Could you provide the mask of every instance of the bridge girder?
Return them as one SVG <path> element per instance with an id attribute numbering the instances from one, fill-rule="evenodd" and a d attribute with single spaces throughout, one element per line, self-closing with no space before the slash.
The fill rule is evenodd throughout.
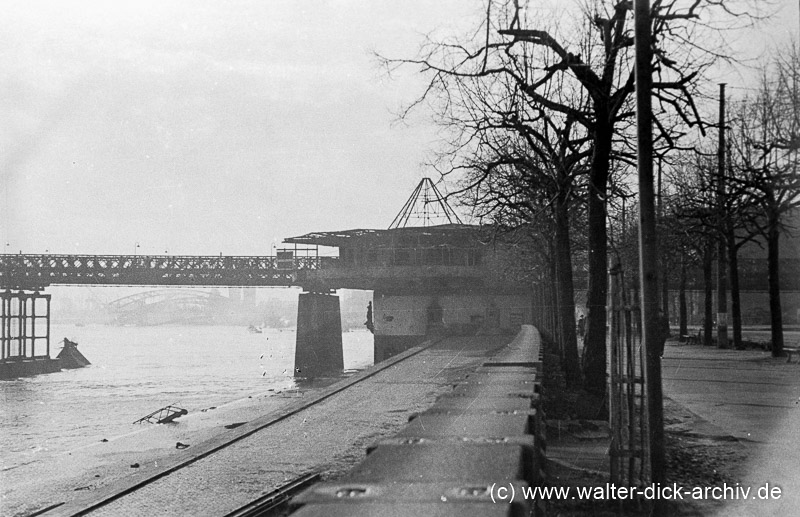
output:
<path id="1" fill-rule="evenodd" d="M 326 267 L 336 261 L 336 257 L 295 257 L 289 261 L 277 259 L 273 256 L 187 256 L 113 255 L 0 255 L 0 287 L 7 289 L 30 289 L 37 290 L 53 284 L 72 285 L 215 286 L 302 286 L 304 273 Z"/>

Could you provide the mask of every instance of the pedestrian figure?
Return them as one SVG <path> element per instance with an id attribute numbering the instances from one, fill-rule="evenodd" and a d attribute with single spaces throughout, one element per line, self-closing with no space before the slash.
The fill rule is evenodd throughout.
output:
<path id="1" fill-rule="evenodd" d="M 577 328 L 578 334 L 581 338 L 582 339 L 584 338 L 585 330 L 585 315 L 581 314 L 578 319 L 577 324 Z"/>
<path id="2" fill-rule="evenodd" d="M 364 324 L 370 332 L 374 333 L 374 329 L 373 312 L 372 302 L 370 300 L 367 307 L 367 311 L 366 320 Z"/>

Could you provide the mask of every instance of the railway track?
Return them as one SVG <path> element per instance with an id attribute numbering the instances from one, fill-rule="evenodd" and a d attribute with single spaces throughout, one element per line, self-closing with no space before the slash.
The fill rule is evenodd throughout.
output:
<path id="1" fill-rule="evenodd" d="M 279 487 L 273 491 L 260 497 L 225 515 L 224 517 L 271 517 L 284 509 L 286 505 L 295 494 L 319 480 L 320 474 L 316 472 L 305 475 L 295 479 Z"/>

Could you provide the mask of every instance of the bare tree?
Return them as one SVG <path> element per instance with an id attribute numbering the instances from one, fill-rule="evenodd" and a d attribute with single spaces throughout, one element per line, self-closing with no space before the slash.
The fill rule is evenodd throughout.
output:
<path id="1" fill-rule="evenodd" d="M 588 388 L 601 393 L 605 390 L 605 344 L 607 273 L 606 203 L 613 160 L 632 161 L 634 147 L 627 131 L 633 119 L 631 97 L 634 90 L 632 3 L 622 0 L 600 0 L 577 2 L 564 10 L 559 20 L 531 6 L 528 10 L 517 0 L 487 0 L 482 23 L 463 40 L 428 41 L 417 59 L 386 60 L 386 65 L 414 64 L 430 78 L 427 89 L 413 106 L 427 101 L 436 114 L 437 123 L 453 128 L 450 156 L 473 153 L 480 125 L 462 124 L 474 116 L 485 120 L 485 113 L 474 111 L 475 99 L 463 100 L 474 95 L 484 95 L 487 103 L 521 97 L 551 114 L 579 125 L 591 141 L 588 174 L 588 245 L 589 279 L 587 300 L 589 332 L 584 352 L 584 378 Z M 654 1 L 653 14 L 656 128 L 659 145 L 674 145 L 676 137 L 674 119 L 690 124 L 700 120 L 692 95 L 702 71 L 720 55 L 710 50 L 720 47 L 709 39 L 717 28 L 707 21 L 722 18 L 707 16 L 710 11 L 733 14 L 717 0 L 671 1 Z"/>
<path id="2" fill-rule="evenodd" d="M 795 43 L 779 52 L 773 62 L 764 72 L 761 84 L 756 95 L 743 101 L 740 105 L 740 115 L 735 124 L 733 133 L 735 140 L 732 146 L 734 176 L 731 180 L 743 195 L 747 195 L 759 209 L 758 228 L 767 245 L 768 284 L 771 322 L 771 340 L 773 357 L 783 355 L 783 341 L 779 262 L 780 258 L 779 241 L 780 234 L 786 230 L 787 215 L 800 206 L 800 176 L 798 172 L 798 151 L 800 147 L 800 94 L 798 90 L 798 75 L 800 71 L 800 47 Z"/>
<path id="3" fill-rule="evenodd" d="M 716 192 L 714 187 L 716 166 L 712 153 L 703 152 L 700 146 L 695 151 L 685 153 L 671 176 L 675 192 L 671 205 L 672 213 L 677 224 L 674 233 L 681 245 L 684 258 L 683 267 L 690 265 L 699 266 L 702 271 L 704 298 L 703 343 L 708 346 L 713 342 L 713 265 L 720 240 L 724 237 L 719 222 Z"/>
<path id="4" fill-rule="evenodd" d="M 518 133 L 500 132 L 490 144 L 485 138 L 473 159 L 462 163 L 466 171 L 459 191 L 462 201 L 473 209 L 474 214 L 482 221 L 489 221 L 502 231 L 514 231 L 523 226 L 532 229 L 549 251 L 544 257 L 553 273 L 556 301 L 557 337 L 562 353 L 563 364 L 568 384 L 574 387 L 580 383 L 580 374 L 575 326 L 575 311 L 570 223 L 577 196 L 576 177 L 582 173 L 581 165 L 588 154 L 582 142 L 585 138 L 573 138 L 570 123 L 559 127 L 544 112 L 540 112 L 539 119 L 520 124 L 515 115 L 511 120 Z"/>
<path id="5" fill-rule="evenodd" d="M 677 193 L 670 202 L 676 224 L 670 231 L 675 243 L 682 243 L 683 251 L 690 256 L 702 256 L 706 259 L 700 262 L 705 275 L 713 265 L 705 260 L 712 260 L 714 253 L 708 254 L 680 237 L 682 233 L 687 236 L 701 236 L 713 243 L 723 243 L 727 253 L 727 275 L 730 285 L 733 342 L 736 348 L 742 348 L 741 313 L 739 291 L 738 255 L 740 248 L 760 235 L 756 220 L 758 211 L 753 198 L 747 191 L 738 186 L 734 168 L 730 166 L 724 178 L 720 177 L 717 166 L 713 159 L 714 153 L 707 147 L 701 145 L 689 153 L 685 153 L 680 165 L 671 176 L 671 181 Z M 717 195 L 717 186 L 721 180 L 723 185 L 722 196 Z M 709 294 L 706 304 L 711 305 L 711 299 Z M 705 291 L 711 292 L 710 282 Z"/>

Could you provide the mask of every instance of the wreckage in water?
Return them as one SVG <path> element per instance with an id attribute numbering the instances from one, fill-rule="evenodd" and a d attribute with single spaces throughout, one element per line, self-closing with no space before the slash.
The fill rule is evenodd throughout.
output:
<path id="1" fill-rule="evenodd" d="M 174 405 L 168 405 L 145 416 L 133 422 L 135 424 L 146 422 L 161 424 L 173 422 L 178 417 L 188 414 L 187 410 Z"/>
<path id="2" fill-rule="evenodd" d="M 81 368 L 90 365 L 90 361 L 83 356 L 81 352 L 77 350 L 78 343 L 70 340 L 66 336 L 63 340 L 63 347 L 57 358 L 62 369 L 72 369 Z"/>

